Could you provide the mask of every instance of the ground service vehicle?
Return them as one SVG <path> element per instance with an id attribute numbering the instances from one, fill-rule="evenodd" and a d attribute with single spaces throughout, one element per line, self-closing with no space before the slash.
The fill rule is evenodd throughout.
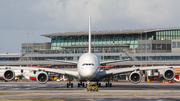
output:
<path id="1" fill-rule="evenodd" d="M 98 86 L 94 83 L 92 84 L 88 84 L 87 87 L 87 91 L 98 91 Z"/>

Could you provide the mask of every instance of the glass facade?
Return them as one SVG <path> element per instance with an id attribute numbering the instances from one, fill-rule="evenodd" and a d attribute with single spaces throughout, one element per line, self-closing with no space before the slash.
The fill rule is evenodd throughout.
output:
<path id="1" fill-rule="evenodd" d="M 92 35 L 91 41 L 91 45 L 95 45 L 92 47 L 96 47 L 98 48 L 93 48 L 93 53 L 121 53 L 122 48 L 123 49 L 132 50 L 136 49 L 139 50 L 171 50 L 171 46 L 175 48 L 176 47 L 180 48 L 180 42 L 175 42 L 171 44 L 173 45 L 166 43 L 160 43 L 162 44 L 154 43 L 152 44 L 138 43 L 138 40 L 170 40 L 175 39 L 178 37 L 180 37 L 180 30 L 163 30 L 161 31 L 155 31 L 139 34 L 141 33 L 133 34 L 120 34 L 100 35 Z M 76 35 L 74 36 L 52 36 L 51 49 L 50 51 L 43 50 L 39 52 L 42 54 L 48 54 L 48 52 L 58 54 L 62 54 L 81 53 L 86 53 L 88 50 L 88 48 L 63 48 L 61 47 L 66 46 L 87 46 L 88 44 L 88 35 L 79 35 L 81 36 Z M 139 60 L 143 60 L 147 58 L 147 60 L 172 60 L 176 59 L 175 60 L 179 59 L 179 57 L 169 56 L 152 56 L 154 57 L 148 56 L 150 57 L 135 57 Z M 115 56 L 116 57 L 108 56 L 99 56 L 100 60 L 119 59 Z M 113 47 L 105 48 L 103 45 L 110 46 L 115 46 Z M 124 45 L 128 46 L 126 47 L 122 46 Z M 102 46 L 103 47 L 98 47 L 98 46 Z"/>
<path id="2" fill-rule="evenodd" d="M 180 48 L 180 42 L 178 41 L 173 41 L 172 44 L 172 48 Z"/>
<path id="3" fill-rule="evenodd" d="M 138 48 L 138 40 L 142 40 L 141 39 L 139 34 L 133 34 L 129 35 L 123 34 L 125 35 L 121 34 L 117 35 L 112 34 L 114 35 L 95 35 L 95 36 L 93 35 L 91 39 L 91 44 L 96 46 L 101 45 L 99 46 L 106 45 L 127 45 L 130 47 L 128 48 L 134 49 Z M 62 49 L 63 46 L 87 46 L 88 44 L 88 35 L 83 35 L 79 36 L 52 36 L 51 45 L 51 50 L 57 50 Z M 142 39 L 145 40 L 145 35 L 143 35 Z M 152 39 L 151 37 L 153 36 L 148 36 L 148 39 Z"/>
<path id="4" fill-rule="evenodd" d="M 17 61 L 21 58 L 16 57 L 0 57 L 0 61 Z"/>
<path id="5" fill-rule="evenodd" d="M 180 37 L 180 30 L 169 30 L 167 31 L 157 31 L 156 34 L 156 40 L 168 40 L 177 39 L 175 38 Z"/>
<path id="6" fill-rule="evenodd" d="M 146 56 L 148 57 L 144 56 L 140 57 L 142 56 L 136 56 L 137 60 L 140 61 L 141 61 L 142 58 L 142 61 L 146 61 L 147 58 L 147 61 L 169 61 L 176 60 L 180 60 L 180 56 Z M 63 56 L 61 57 L 32 57 L 32 60 L 37 61 L 46 61 L 47 59 L 62 60 L 68 60 L 77 61 L 79 58 L 79 56 Z M 102 60 L 104 61 L 115 60 L 119 60 L 119 56 L 98 56 L 98 58 L 101 62 Z M 0 61 L 19 61 L 20 59 L 20 58 L 16 57 L 0 57 Z M 127 56 L 123 56 L 122 59 L 132 59 L 132 58 Z M 21 62 L 22 61 L 26 61 L 27 59 L 27 57 L 23 57 L 22 59 L 21 57 Z M 29 60 L 31 60 L 31 57 L 29 57 Z"/>
<path id="7" fill-rule="evenodd" d="M 146 48 L 149 49 L 154 46 L 149 45 L 141 44 L 143 45 L 138 45 L 138 40 L 166 40 L 177 39 L 175 38 L 180 37 L 180 30 L 170 30 L 166 31 L 161 31 L 151 32 L 139 34 L 120 34 L 102 35 L 92 35 L 91 42 L 91 44 L 95 46 L 112 45 L 128 45 L 130 49 L 142 49 L 142 50 Z M 87 46 L 88 44 L 88 35 L 77 35 L 73 36 L 52 36 L 51 43 L 51 50 L 58 50 L 62 49 L 63 46 Z M 156 45 L 155 47 L 158 51 L 160 48 L 158 47 L 164 47 L 160 45 Z M 166 47 L 168 46 L 163 46 Z"/>
<path id="8" fill-rule="evenodd" d="M 146 50 L 146 46 L 147 48 L 147 50 L 151 50 L 151 44 L 146 44 L 148 45 L 144 44 L 138 44 L 139 48 L 138 46 L 138 50 Z"/>
<path id="9" fill-rule="evenodd" d="M 33 49 L 33 52 L 38 52 L 43 48 L 39 46 L 36 46 L 32 48 L 30 45 L 30 47 L 26 48 L 28 47 L 22 47 L 22 52 L 28 52 L 26 51 L 31 52 L 32 52 Z"/>
<path id="10" fill-rule="evenodd" d="M 88 48 L 68 48 L 70 49 L 66 48 L 68 49 L 54 50 L 40 50 L 40 54 L 70 54 L 83 53 L 87 53 L 88 52 Z M 128 47 L 111 47 L 113 48 L 110 47 L 108 48 L 92 48 L 92 53 L 121 53 L 123 49 L 124 50 L 128 50 Z"/>
<path id="11" fill-rule="evenodd" d="M 29 51 L 27 52 L 32 52 L 32 47 L 22 47 L 22 52 L 26 52 Z"/>

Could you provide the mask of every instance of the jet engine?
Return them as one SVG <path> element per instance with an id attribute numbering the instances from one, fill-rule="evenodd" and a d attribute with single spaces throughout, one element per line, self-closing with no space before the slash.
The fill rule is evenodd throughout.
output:
<path id="1" fill-rule="evenodd" d="M 40 83 L 44 84 L 45 83 L 48 81 L 48 76 L 46 72 L 39 72 L 37 76 L 36 75 L 36 80 Z"/>
<path id="2" fill-rule="evenodd" d="M 1 76 L 4 80 L 9 81 L 13 80 L 15 76 L 15 74 L 13 70 L 8 70 L 10 69 L 6 70 L 0 70 L 0 78 Z"/>
<path id="3" fill-rule="evenodd" d="M 133 72 L 129 75 L 129 79 L 132 83 L 136 84 L 140 82 L 142 78 L 141 74 L 139 72 L 135 71 Z"/>
<path id="4" fill-rule="evenodd" d="M 166 80 L 170 80 L 174 79 L 175 75 L 175 72 L 171 69 L 166 69 L 163 74 L 163 76 Z"/>

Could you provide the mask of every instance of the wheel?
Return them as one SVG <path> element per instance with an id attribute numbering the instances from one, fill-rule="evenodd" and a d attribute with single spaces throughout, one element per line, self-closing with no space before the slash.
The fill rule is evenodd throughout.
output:
<path id="1" fill-rule="evenodd" d="M 93 90 L 92 86 L 90 91 L 94 91 Z"/>
<path id="2" fill-rule="evenodd" d="M 78 83 L 78 87 L 80 87 L 80 83 Z"/>
<path id="3" fill-rule="evenodd" d="M 98 91 L 98 89 L 95 90 Z"/>
<path id="4" fill-rule="evenodd" d="M 73 83 L 71 83 L 71 87 L 73 88 Z"/>
<path id="5" fill-rule="evenodd" d="M 67 88 L 69 88 L 69 84 L 67 82 Z"/>
<path id="6" fill-rule="evenodd" d="M 106 87 L 108 87 L 108 84 L 106 82 Z"/>
<path id="7" fill-rule="evenodd" d="M 82 85 L 84 88 L 84 83 Z"/>
<path id="8" fill-rule="evenodd" d="M 112 83 L 110 83 L 110 87 L 112 87 Z"/>
<path id="9" fill-rule="evenodd" d="M 101 83 L 99 83 L 98 86 L 101 87 Z"/>

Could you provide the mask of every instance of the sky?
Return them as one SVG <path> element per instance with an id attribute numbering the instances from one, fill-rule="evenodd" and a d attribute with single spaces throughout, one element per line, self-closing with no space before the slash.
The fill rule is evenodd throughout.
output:
<path id="1" fill-rule="evenodd" d="M 29 42 L 37 43 L 50 42 L 50 38 L 45 37 L 39 35 L 46 34 L 62 32 L 67 32 L 88 31 L 88 19 L 90 15 L 91 17 L 92 26 L 92 31 L 115 30 L 125 30 L 142 29 L 175 28 L 180 28 L 180 11 L 179 13 L 180 8 L 179 3 L 180 5 L 180 0 L 1 0 L 0 5 L 0 53 L 19 53 L 20 51 L 21 44 Z"/>

